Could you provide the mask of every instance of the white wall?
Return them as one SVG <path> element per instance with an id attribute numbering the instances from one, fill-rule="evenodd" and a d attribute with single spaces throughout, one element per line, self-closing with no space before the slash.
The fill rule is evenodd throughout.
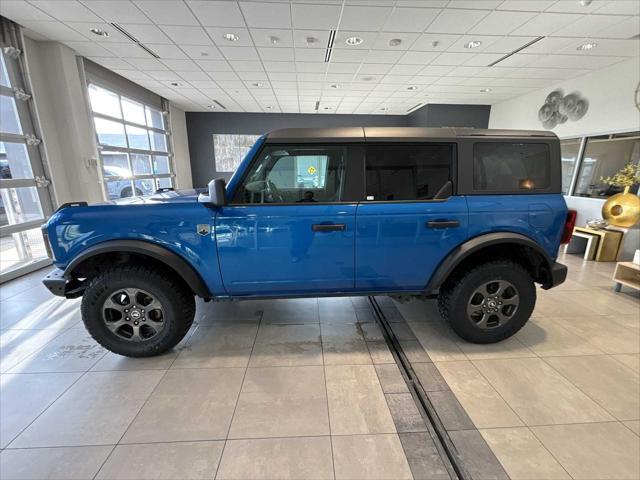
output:
<path id="1" fill-rule="evenodd" d="M 170 103 L 169 115 L 174 153 L 174 157 L 173 161 L 176 175 L 175 180 L 175 189 L 189 189 L 193 187 L 192 179 L 190 155 L 189 154 L 186 118 L 185 112 Z"/>
<path id="2" fill-rule="evenodd" d="M 533 92 L 492 106 L 488 128 L 524 129 L 544 129 L 537 118 L 538 110 L 543 104 L 548 93 L 558 88 L 564 89 L 565 94 L 577 91 L 589 101 L 589 110 L 583 118 L 575 122 L 569 121 L 552 129 L 561 138 L 635 130 L 640 129 L 640 111 L 635 107 L 634 100 L 635 91 L 640 80 L 640 58 L 634 58 L 604 69 Z"/>

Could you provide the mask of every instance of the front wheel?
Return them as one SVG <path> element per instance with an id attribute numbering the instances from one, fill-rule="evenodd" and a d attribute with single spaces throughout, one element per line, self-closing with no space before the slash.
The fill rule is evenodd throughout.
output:
<path id="1" fill-rule="evenodd" d="M 94 339 L 105 348 L 117 354 L 132 357 L 146 357 L 161 354 L 171 349 L 185 336 L 193 321 L 195 313 L 195 303 L 194 296 L 182 282 L 175 280 L 162 270 L 134 265 L 123 265 L 109 269 L 93 279 L 84 293 L 81 309 L 83 322 Z"/>
<path id="2" fill-rule="evenodd" d="M 483 344 L 499 342 L 513 335 L 525 325 L 532 313 L 536 302 L 536 289 L 531 275 L 519 264 L 505 259 L 482 264 L 458 273 L 455 277 L 447 281 L 441 290 L 438 301 L 441 315 L 449 322 L 453 330 L 461 337 L 469 342 Z"/>

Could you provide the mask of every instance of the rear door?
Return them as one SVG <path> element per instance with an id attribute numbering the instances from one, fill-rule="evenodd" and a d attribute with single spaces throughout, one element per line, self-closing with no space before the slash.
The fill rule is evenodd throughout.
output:
<path id="1" fill-rule="evenodd" d="M 303 295 L 352 291 L 354 287 L 354 250 L 356 199 L 351 171 L 361 179 L 364 146 L 332 145 L 265 145 L 240 184 L 229 204 L 221 208 L 216 218 L 216 234 L 221 272 L 225 288 L 230 295 Z"/>
<path id="2" fill-rule="evenodd" d="M 468 223 L 468 209 L 465 197 L 455 196 L 454 174 L 456 149 L 454 143 L 421 143 L 417 144 L 400 143 L 396 144 L 368 144 L 366 150 L 366 199 L 358 206 L 356 220 L 357 224 L 356 245 L 356 289 L 366 291 L 387 291 L 422 290 L 437 266 L 450 251 L 466 239 Z"/>

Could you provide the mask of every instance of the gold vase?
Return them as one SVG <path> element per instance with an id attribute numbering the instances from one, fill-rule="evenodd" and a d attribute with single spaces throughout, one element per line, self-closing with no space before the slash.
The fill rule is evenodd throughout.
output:
<path id="1" fill-rule="evenodd" d="M 611 196 L 604 204 L 602 208 L 602 217 L 611 225 L 622 227 L 631 227 L 640 220 L 640 198 L 635 194 L 629 192 L 630 187 L 625 187 L 624 192 Z"/>

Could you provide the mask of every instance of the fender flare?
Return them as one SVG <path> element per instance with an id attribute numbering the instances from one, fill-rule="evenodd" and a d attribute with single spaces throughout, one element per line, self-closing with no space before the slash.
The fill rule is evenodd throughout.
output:
<path id="1" fill-rule="evenodd" d="M 195 269 L 185 260 L 179 255 L 164 247 L 148 242 L 140 240 L 114 240 L 97 244 L 88 248 L 74 258 L 67 266 L 64 271 L 64 277 L 68 278 L 72 278 L 72 272 L 83 262 L 98 255 L 108 253 L 135 253 L 145 255 L 153 258 L 177 272 L 192 290 L 199 296 L 205 298 L 212 297 L 205 283 Z"/>
<path id="2" fill-rule="evenodd" d="M 554 262 L 549 255 L 540 245 L 530 238 L 521 234 L 509 232 L 497 232 L 481 235 L 471 239 L 460 245 L 450 252 L 446 258 L 441 263 L 429 281 L 425 290 L 428 292 L 432 292 L 441 286 L 458 265 L 471 255 L 485 247 L 502 244 L 516 244 L 532 248 L 537 253 L 544 259 L 544 267 L 550 271 Z"/>

